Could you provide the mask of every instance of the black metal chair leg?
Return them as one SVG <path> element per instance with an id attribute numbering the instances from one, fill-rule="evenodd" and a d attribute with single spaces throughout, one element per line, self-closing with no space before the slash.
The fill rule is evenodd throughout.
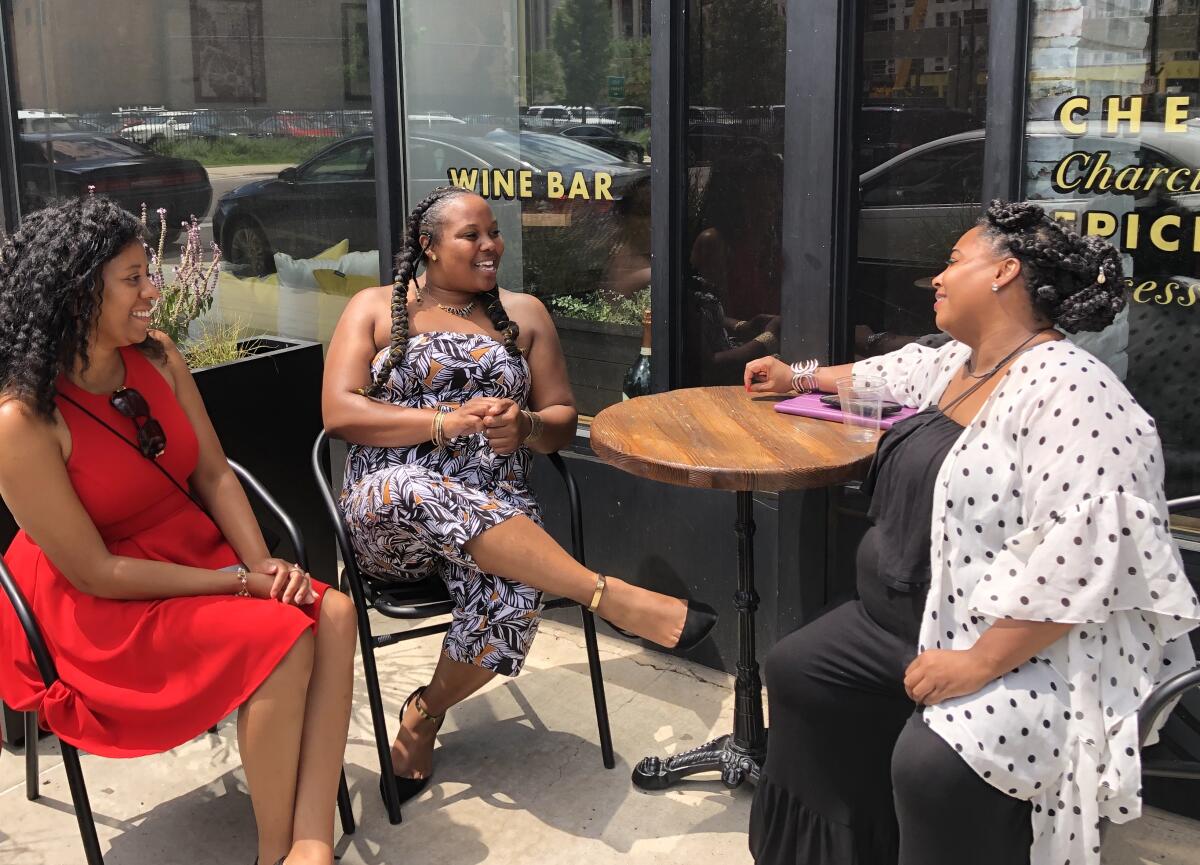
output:
<path id="1" fill-rule="evenodd" d="M 374 656 L 373 638 L 365 614 L 361 614 L 359 628 L 362 658 L 380 767 L 385 808 L 391 825 L 399 825 L 402 821 L 398 794 L 391 762 L 391 748 L 387 733 L 387 722 L 378 681 L 378 674 Z"/>
<path id="2" fill-rule="evenodd" d="M 25 742 L 26 792 L 28 801 L 36 801 L 39 797 L 38 781 L 39 769 L 39 733 L 35 712 L 23 713 Z"/>
<path id="3" fill-rule="evenodd" d="M 615 769 L 615 759 L 599 655 L 594 617 L 589 610 L 581 606 L 586 648 L 596 714 L 603 764 L 606 769 Z"/>
<path id="4" fill-rule="evenodd" d="M 351 835 L 355 833 L 356 829 L 344 768 L 341 772 L 337 800 L 339 813 L 344 835 Z"/>
<path id="5" fill-rule="evenodd" d="M 77 750 L 66 742 L 60 740 L 60 746 L 71 794 L 88 865 L 103 865 L 104 861 L 101 853 L 94 820 Z"/>

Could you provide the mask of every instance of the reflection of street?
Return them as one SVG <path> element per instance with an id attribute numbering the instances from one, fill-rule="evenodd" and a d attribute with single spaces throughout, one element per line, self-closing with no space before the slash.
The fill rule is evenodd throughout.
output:
<path id="1" fill-rule="evenodd" d="M 279 171 L 288 166 L 283 164 L 276 165 L 249 165 L 206 167 L 213 190 L 211 205 L 207 213 L 201 215 L 201 241 L 207 251 L 212 240 L 212 216 L 217 203 L 224 194 L 246 183 L 277 175 Z M 176 264 L 179 260 L 178 243 L 167 248 L 164 258 L 165 264 Z M 185 220 L 189 214 L 168 214 L 169 219 L 173 222 Z M 146 205 L 152 212 L 156 206 L 153 200 L 153 192 L 148 192 Z"/>

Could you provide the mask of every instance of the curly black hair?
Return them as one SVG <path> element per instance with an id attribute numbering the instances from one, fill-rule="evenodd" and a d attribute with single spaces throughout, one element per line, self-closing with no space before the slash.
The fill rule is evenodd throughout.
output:
<path id="1" fill-rule="evenodd" d="M 1066 225 L 1052 218 L 1038 205 L 993 200 L 979 224 L 1000 255 L 1010 255 L 1018 260 L 1035 309 L 1055 325 L 1070 333 L 1104 330 L 1127 305 L 1120 253 L 1110 244 L 1095 236 L 1082 236 Z"/>
<path id="2" fill-rule="evenodd" d="M 474 191 L 459 187 L 437 187 L 416 206 L 409 216 L 401 247 L 394 260 L 395 275 L 391 300 L 391 334 L 389 352 L 371 384 L 362 391 L 365 396 L 375 397 L 379 395 L 395 367 L 403 364 L 408 337 L 408 319 L 407 298 L 409 282 L 416 276 L 418 266 L 425 257 L 425 250 L 420 241 L 425 237 L 430 245 L 438 240 L 444 221 L 444 208 L 449 201 L 467 195 L 478 195 Z M 485 309 L 494 328 L 503 335 L 503 345 L 510 355 L 519 356 L 521 352 L 517 344 L 519 326 L 508 317 L 501 302 L 498 287 L 483 294 Z"/>
<path id="3" fill-rule="evenodd" d="M 24 402 L 45 418 L 53 417 L 57 377 L 72 370 L 79 359 L 85 370 L 89 364 L 88 343 L 102 304 L 101 268 L 133 243 L 146 244 L 146 229 L 137 217 L 103 196 L 89 196 L 65 201 L 25 215 L 18 230 L 4 238 L 0 248 L 0 392 Z M 161 357 L 164 353 L 160 344 L 149 335 L 138 347 L 149 355 Z"/>

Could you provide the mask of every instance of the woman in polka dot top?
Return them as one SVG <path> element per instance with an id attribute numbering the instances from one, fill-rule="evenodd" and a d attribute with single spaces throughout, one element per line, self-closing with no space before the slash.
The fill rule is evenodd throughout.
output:
<path id="1" fill-rule="evenodd" d="M 992 203 L 980 224 L 961 237 L 934 283 L 937 326 L 954 339 L 938 349 L 916 345 L 850 365 L 813 371 L 766 357 L 746 365 L 746 385 L 751 391 L 829 390 L 849 372 L 883 378 L 892 399 L 921 410 L 883 436 L 864 489 L 872 495 L 871 522 L 857 558 L 859 597 L 778 642 L 764 664 L 772 725 L 768 756 L 751 816 L 750 846 L 759 865 L 960 865 L 1100 865 L 1100 821 L 1125 822 L 1141 814 L 1137 710 L 1157 682 L 1196 663 L 1186 633 L 1200 623 L 1200 609 L 1168 530 L 1161 450 L 1154 423 L 1111 371 L 1061 334 L 1104 329 L 1125 304 L 1119 253 L 1100 239 L 1081 237 L 1033 205 Z"/>

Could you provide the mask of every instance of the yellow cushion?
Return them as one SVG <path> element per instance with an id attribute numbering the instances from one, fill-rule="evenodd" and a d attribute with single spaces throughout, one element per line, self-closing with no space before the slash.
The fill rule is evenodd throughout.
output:
<path id="1" fill-rule="evenodd" d="M 315 269 L 312 273 L 322 292 L 329 294 L 349 297 L 361 290 L 378 284 L 378 279 L 374 276 L 352 274 L 346 275 L 336 270 L 328 269 Z"/>
<path id="2" fill-rule="evenodd" d="M 336 261 L 349 252 L 349 239 L 345 239 L 318 254 L 313 258 L 321 260 L 331 260 Z"/>

